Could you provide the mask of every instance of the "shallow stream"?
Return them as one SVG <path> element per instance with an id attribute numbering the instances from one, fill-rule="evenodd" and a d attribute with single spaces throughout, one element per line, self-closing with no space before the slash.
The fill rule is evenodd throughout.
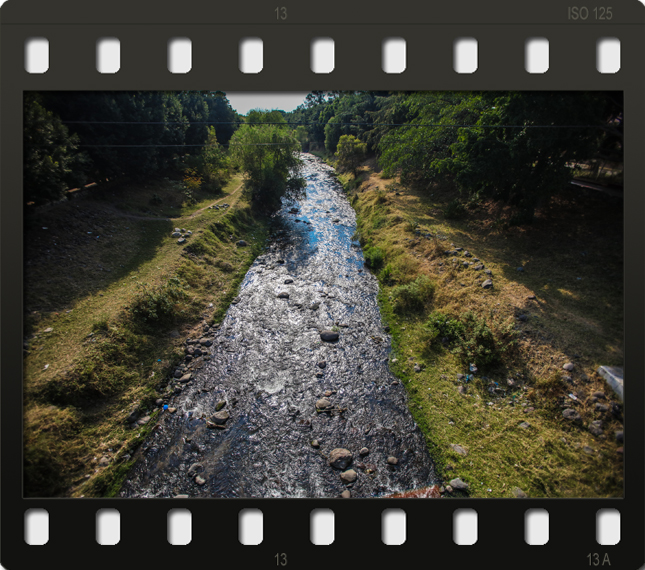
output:
<path id="1" fill-rule="evenodd" d="M 304 175 L 307 181 L 306 197 L 297 202 L 286 202 L 275 217 L 275 228 L 267 251 L 254 261 L 220 327 L 204 335 L 213 345 L 201 345 L 208 358 L 169 403 L 175 413 L 163 412 L 158 426 L 136 454 L 138 461 L 130 472 L 120 495 L 127 497 L 169 497 L 180 495 L 207 497 L 337 497 L 348 488 L 353 497 L 375 497 L 434 484 L 436 479 L 423 436 L 408 410 L 405 388 L 389 371 L 390 339 L 382 323 L 377 302 L 378 285 L 375 277 L 366 269 L 360 245 L 353 238 L 356 228 L 355 214 L 330 167 L 306 153 Z M 341 471 L 329 465 L 329 453 L 337 447 L 351 451 L 356 480 L 349 484 L 340 479 Z M 230 416 L 221 428 L 209 423 L 219 404 Z M 320 331 L 333 330 L 340 334 L 337 342 L 322 341 Z M 330 408 L 323 412 L 315 406 L 327 392 Z"/>

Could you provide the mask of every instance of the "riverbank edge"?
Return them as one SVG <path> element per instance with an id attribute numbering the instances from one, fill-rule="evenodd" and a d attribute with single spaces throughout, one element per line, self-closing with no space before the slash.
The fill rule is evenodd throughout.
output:
<path id="1" fill-rule="evenodd" d="M 379 283 L 379 304 L 382 316 L 392 338 L 391 372 L 402 381 L 408 392 L 411 413 L 424 434 L 439 479 L 445 482 L 441 489 L 442 497 L 496 497 L 500 498 L 545 497 L 622 497 L 622 405 L 612 408 L 614 418 L 609 417 L 610 429 L 618 430 L 615 436 L 592 436 L 594 422 L 589 410 L 597 400 L 593 398 L 583 401 L 583 421 L 569 422 L 562 420 L 562 409 L 553 405 L 552 389 L 562 391 L 562 379 L 553 375 L 532 385 L 528 382 L 521 386 L 517 402 L 498 426 L 503 435 L 514 432 L 519 443 L 526 437 L 535 438 L 538 430 L 527 421 L 526 410 L 530 410 L 535 420 L 549 417 L 546 435 L 536 437 L 543 448 L 550 448 L 557 436 L 559 448 L 553 451 L 560 465 L 545 469 L 538 465 L 499 465 L 498 451 L 494 449 L 488 461 L 478 461 L 481 471 L 473 478 L 472 449 L 458 444 L 458 438 L 436 434 L 436 423 L 428 420 L 430 409 L 429 400 L 437 395 L 462 401 L 477 395 L 473 387 L 452 379 L 467 375 L 468 371 L 461 369 L 456 359 L 448 357 L 441 360 L 442 374 L 428 380 L 420 377 L 426 373 L 427 353 L 423 354 L 425 338 L 410 338 L 416 333 L 423 337 L 423 326 L 419 319 L 407 319 L 395 313 L 392 297 L 385 293 L 382 271 L 372 270 Z M 384 179 L 375 183 L 373 174 L 379 176 L 375 161 L 371 159 L 364 162 L 357 176 L 346 173 L 336 175 L 357 215 L 357 227 L 373 222 L 373 212 L 367 202 L 377 194 L 376 204 L 385 202 L 385 195 L 407 191 L 398 180 Z M 583 472 L 588 473 L 584 481 L 573 485 L 574 495 L 569 491 L 561 492 L 558 488 L 566 478 L 575 478 L 580 469 L 579 457 L 584 463 Z M 357 231 L 363 249 L 379 246 L 379 228 L 369 231 L 368 241 Z M 596 391 L 604 390 L 608 400 L 616 400 L 597 373 L 584 381 L 595 386 Z M 491 414 L 470 413 L 466 409 L 458 421 L 478 423 Z M 418 225 L 411 222 L 406 225 L 409 241 L 413 241 L 418 232 Z M 505 480 L 500 492 L 490 486 L 490 480 Z M 459 492 L 449 484 L 455 481 L 460 488 L 462 479 L 468 483 Z M 408 220 L 416 220 L 418 212 L 404 211 Z M 449 425 L 455 425 L 449 414 L 445 419 Z M 324 161 L 334 167 L 334 160 L 328 157 Z M 414 271 L 411 281 L 424 273 Z M 608 479 L 602 487 L 593 483 Z M 407 332 L 401 321 L 412 320 L 407 325 Z M 431 385 L 433 381 L 441 385 L 439 389 Z M 415 354 L 415 358 L 404 359 L 409 354 Z M 516 455 L 521 458 L 521 446 Z M 471 469 L 463 469 L 469 462 Z"/>
<path id="2" fill-rule="evenodd" d="M 39 336 L 25 357 L 25 367 L 31 358 L 42 358 L 41 353 L 56 352 L 57 339 L 66 337 L 66 327 L 75 327 L 74 319 L 86 318 L 84 326 L 92 332 L 80 347 L 71 368 L 45 380 L 39 380 L 37 389 L 32 379 L 25 375 L 24 402 L 25 483 L 33 483 L 27 496 L 88 497 L 117 497 L 122 483 L 133 463 L 132 456 L 156 426 L 161 409 L 160 401 L 167 402 L 174 371 L 184 360 L 185 340 L 199 335 L 204 323 L 216 326 L 222 321 L 250 266 L 264 250 L 270 221 L 263 213 L 252 210 L 246 197 L 227 198 L 225 194 L 215 202 L 229 201 L 233 207 L 218 211 L 204 204 L 203 211 L 192 212 L 184 219 L 172 220 L 172 224 L 191 227 L 194 233 L 181 248 L 170 237 L 162 239 L 166 242 L 145 265 L 163 268 L 163 276 L 150 277 L 150 284 L 157 280 L 162 288 L 170 275 L 181 276 L 187 294 L 174 321 L 158 328 L 133 326 L 130 310 L 137 303 L 135 293 L 117 296 L 118 282 L 103 290 L 100 296 L 92 294 L 92 311 L 88 313 L 78 308 L 85 302 L 81 298 L 63 318 L 51 316 L 39 324 L 40 328 L 52 324 L 55 332 Z M 51 399 L 47 384 L 52 385 L 64 378 L 84 373 L 90 362 L 106 360 L 104 349 L 112 342 L 119 349 L 133 353 L 118 356 L 125 362 L 142 359 L 141 367 L 119 366 L 116 361 L 110 372 L 120 374 L 122 368 L 127 368 L 122 390 L 59 401 L 61 390 L 56 390 L 57 397 Z M 128 223 L 133 243 L 144 241 L 148 225 L 163 223 L 152 219 L 137 221 L 131 217 Z M 208 290 L 208 273 L 213 273 L 217 267 L 218 292 L 216 297 Z M 118 313 L 93 323 L 109 306 L 119 304 Z M 128 419 L 133 413 L 146 421 L 133 429 Z M 129 284 L 130 274 L 120 281 Z"/>

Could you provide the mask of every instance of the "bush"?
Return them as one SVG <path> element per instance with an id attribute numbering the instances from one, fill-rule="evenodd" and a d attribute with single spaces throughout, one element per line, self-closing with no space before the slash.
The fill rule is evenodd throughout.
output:
<path id="1" fill-rule="evenodd" d="M 137 288 L 139 292 L 130 310 L 131 314 L 135 320 L 148 324 L 172 324 L 177 316 L 179 303 L 186 300 L 188 296 L 185 290 L 186 287 L 183 281 L 175 276 L 157 288 L 150 288 L 146 283 L 137 283 Z"/>
<path id="2" fill-rule="evenodd" d="M 484 319 L 477 316 L 471 311 L 466 311 L 459 320 L 451 317 L 437 311 L 431 314 L 426 324 L 426 329 L 430 334 L 430 343 L 438 338 L 447 340 L 453 354 L 457 355 L 464 364 L 474 363 L 479 367 L 495 365 L 501 361 L 502 355 L 511 349 L 516 344 L 516 333 L 510 326 L 498 328 L 497 334 Z"/>
<path id="3" fill-rule="evenodd" d="M 457 199 L 453 199 L 443 210 L 443 213 L 446 219 L 458 219 L 463 217 L 466 213 L 466 209 L 463 203 Z"/>
<path id="4" fill-rule="evenodd" d="M 368 247 L 363 252 L 365 260 L 365 265 L 371 269 L 375 270 L 380 268 L 383 264 L 384 260 L 384 256 L 383 252 L 380 248 L 376 247 Z"/>
<path id="5" fill-rule="evenodd" d="M 421 275 L 413 282 L 393 288 L 392 294 L 394 298 L 393 305 L 394 310 L 398 313 L 423 310 L 428 303 L 432 300 L 435 289 L 435 285 L 426 275 Z"/>

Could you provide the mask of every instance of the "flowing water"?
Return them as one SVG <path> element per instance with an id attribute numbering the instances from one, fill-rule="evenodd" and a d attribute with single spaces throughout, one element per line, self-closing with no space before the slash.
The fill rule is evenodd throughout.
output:
<path id="1" fill-rule="evenodd" d="M 382 324 L 377 301 L 378 283 L 365 267 L 361 247 L 353 237 L 356 229 L 355 214 L 329 167 L 311 155 L 305 155 L 306 198 L 296 202 L 286 202 L 275 217 L 275 230 L 266 252 L 254 261 L 220 327 L 210 335 L 209 360 L 203 360 L 187 385 L 168 403 L 178 411 L 163 413 L 158 425 L 136 454 L 138 459 L 122 489 L 122 497 L 170 497 L 180 494 L 203 497 L 337 497 L 348 487 L 353 497 L 374 497 L 435 484 L 436 478 L 423 436 L 408 410 L 405 389 L 389 371 L 390 338 Z M 359 476 L 347 486 L 340 478 L 341 471 L 330 466 L 328 456 L 335 447 L 348 449 L 354 458 L 350 466 Z M 207 423 L 216 410 L 218 402 L 227 402 L 221 410 L 230 414 L 223 430 Z M 321 341 L 320 331 L 335 329 L 340 335 L 336 342 Z M 327 393 L 332 407 L 327 411 L 318 411 L 315 404 Z M 390 456 L 398 460 L 395 466 L 387 462 Z M 365 456 L 358 453 L 365 447 L 370 451 Z"/>

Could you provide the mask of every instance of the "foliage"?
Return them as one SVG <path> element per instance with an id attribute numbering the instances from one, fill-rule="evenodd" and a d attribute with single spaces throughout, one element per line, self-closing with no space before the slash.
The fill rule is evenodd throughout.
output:
<path id="1" fill-rule="evenodd" d="M 415 281 L 396 287 L 392 290 L 393 302 L 393 307 L 396 313 L 402 313 L 423 310 L 425 307 L 433 298 L 436 286 L 426 275 L 420 275 Z"/>
<path id="2" fill-rule="evenodd" d="M 443 211 L 445 218 L 450 219 L 458 219 L 463 217 L 466 213 L 466 209 L 463 203 L 459 199 L 455 199 L 446 205 Z"/>
<path id="3" fill-rule="evenodd" d="M 135 321 L 147 324 L 169 325 L 174 323 L 181 309 L 180 305 L 188 299 L 188 295 L 186 291 L 186 286 L 178 277 L 174 277 L 157 287 L 151 287 L 145 283 L 137 283 L 138 294 L 129 310 Z"/>
<path id="4" fill-rule="evenodd" d="M 254 122 L 243 125 L 235 133 L 231 140 L 231 151 L 233 160 L 246 174 L 246 183 L 253 201 L 273 209 L 279 207 L 280 198 L 287 193 L 294 196 L 307 185 L 299 175 L 302 163 L 299 157 L 300 144 L 290 129 L 285 125 L 267 124 L 261 117 L 255 116 Z"/>
<path id="5" fill-rule="evenodd" d="M 516 345 L 516 334 L 511 325 L 499 327 L 496 333 L 483 318 L 479 317 L 472 311 L 465 312 L 457 319 L 436 311 L 431 314 L 426 324 L 426 330 L 430 336 L 430 343 L 438 339 L 442 341 L 446 339 L 447 344 L 451 347 L 451 352 L 459 357 L 464 365 L 475 363 L 478 367 L 491 366 L 499 363 L 503 354 L 511 350 Z"/>
<path id="6" fill-rule="evenodd" d="M 183 193 L 185 200 L 189 203 L 194 203 L 195 201 L 194 195 L 201 189 L 202 184 L 202 180 L 195 168 L 187 168 L 184 173 L 183 184 Z"/>
<path id="7" fill-rule="evenodd" d="M 352 172 L 355 177 L 358 168 L 367 151 L 367 145 L 352 135 L 342 135 L 339 140 L 335 156 L 337 169 L 343 172 Z"/>
<path id="8" fill-rule="evenodd" d="M 33 201 L 37 202 L 58 200 L 64 196 L 66 190 L 85 182 L 83 169 L 87 161 L 87 155 L 78 151 L 79 137 L 70 133 L 60 119 L 41 105 L 40 98 L 33 94 L 25 95 L 24 119 L 24 150 L 23 173 L 24 194 L 25 202 Z"/>
<path id="9" fill-rule="evenodd" d="M 367 247 L 363 252 L 365 260 L 365 265 L 371 269 L 376 270 L 380 268 L 383 264 L 384 260 L 384 256 L 383 252 L 380 248 L 376 247 Z"/>
<path id="10" fill-rule="evenodd" d="M 385 174 L 389 176 L 399 173 L 404 182 L 417 179 L 429 182 L 451 183 L 475 200 L 490 198 L 508 203 L 518 209 L 516 223 L 526 223 L 532 220 L 535 209 L 572 178 L 572 169 L 567 165 L 593 156 L 603 142 L 608 120 L 616 121 L 615 105 L 603 93 L 543 92 L 487 92 L 483 93 L 417 93 L 410 96 L 409 108 L 414 117 L 403 132 L 392 131 L 381 137 L 379 144 L 380 162 Z"/>

